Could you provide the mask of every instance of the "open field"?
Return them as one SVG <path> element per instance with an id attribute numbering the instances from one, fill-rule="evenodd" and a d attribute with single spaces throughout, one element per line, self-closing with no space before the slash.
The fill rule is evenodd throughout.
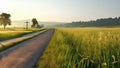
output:
<path id="1" fill-rule="evenodd" d="M 0 29 L 0 41 L 2 41 L 14 38 L 22 36 L 26 34 L 31 33 L 42 29 L 37 29 L 33 28 L 29 29 L 25 30 L 27 29 L 18 28 L 16 29 L 7 29 L 3 30 L 5 29 Z"/>
<path id="2" fill-rule="evenodd" d="M 42 56 L 40 58 L 36 66 L 38 67 L 36 68 L 119 68 L 120 66 L 120 28 L 58 28 L 57 30 L 56 28 L 54 35 L 45 51 L 44 51 Z"/>

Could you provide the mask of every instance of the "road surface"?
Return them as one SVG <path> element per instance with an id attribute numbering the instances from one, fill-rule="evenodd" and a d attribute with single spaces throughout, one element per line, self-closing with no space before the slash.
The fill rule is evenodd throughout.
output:
<path id="1" fill-rule="evenodd" d="M 0 68 L 33 68 L 34 65 L 42 53 L 45 48 L 48 44 L 54 32 L 54 29 L 51 29 L 47 31 L 40 35 L 29 40 L 23 42 L 17 45 L 21 46 L 20 47 L 10 52 L 6 55 L 5 56 L 3 55 L 2 59 L 0 61 Z"/>

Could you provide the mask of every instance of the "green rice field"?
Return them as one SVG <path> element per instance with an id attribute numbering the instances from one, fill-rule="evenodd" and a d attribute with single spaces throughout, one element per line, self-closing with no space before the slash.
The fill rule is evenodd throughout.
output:
<path id="1" fill-rule="evenodd" d="M 37 68 L 119 68 L 120 66 L 120 28 L 58 28 L 54 30 L 56 31 L 55 32 L 48 46 L 43 53 L 38 62 L 36 65 Z"/>

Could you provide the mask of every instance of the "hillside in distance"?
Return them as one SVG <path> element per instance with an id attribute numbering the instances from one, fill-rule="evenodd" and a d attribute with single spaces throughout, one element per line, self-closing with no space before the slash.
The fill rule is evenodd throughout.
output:
<path id="1" fill-rule="evenodd" d="M 100 27 L 113 26 L 120 26 L 120 17 L 110 18 L 112 17 L 108 18 L 103 18 L 95 20 L 87 21 L 74 21 L 70 23 L 68 23 L 57 25 L 60 27 Z"/>

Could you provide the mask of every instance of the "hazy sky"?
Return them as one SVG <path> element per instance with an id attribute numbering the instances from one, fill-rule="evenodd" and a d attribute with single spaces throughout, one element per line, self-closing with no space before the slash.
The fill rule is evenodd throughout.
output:
<path id="1" fill-rule="evenodd" d="M 120 0 L 0 0 L 0 13 L 4 12 L 9 13 L 10 13 L 12 17 L 10 18 L 13 20 L 32 19 L 34 17 L 41 21 L 49 21 L 66 22 L 74 21 L 85 20 L 91 20 L 91 19 L 93 20 L 98 18 L 102 18 L 113 17 L 120 16 Z"/>

